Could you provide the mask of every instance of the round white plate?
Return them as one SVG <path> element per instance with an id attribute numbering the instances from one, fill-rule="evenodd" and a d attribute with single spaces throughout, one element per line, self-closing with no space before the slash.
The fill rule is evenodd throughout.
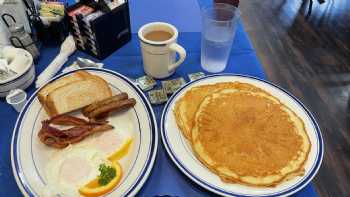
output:
<path id="1" fill-rule="evenodd" d="M 175 93 L 169 100 L 163 111 L 161 123 L 161 130 L 162 140 L 165 147 L 172 160 L 185 175 L 201 186 L 211 191 L 221 195 L 228 196 L 285 196 L 290 195 L 298 191 L 307 185 L 316 174 L 321 164 L 323 156 L 323 141 L 320 129 L 315 119 L 307 108 L 297 99 L 289 93 L 281 88 L 271 83 L 254 77 L 231 74 L 220 74 L 205 77 L 187 84 Z M 222 182 L 219 177 L 210 171 L 197 159 L 193 153 L 189 143 L 182 134 L 177 125 L 173 113 L 174 108 L 176 101 L 184 95 L 184 93 L 193 87 L 206 84 L 211 84 L 221 82 L 229 82 L 235 81 L 248 83 L 261 88 L 276 97 L 287 106 L 297 113 L 303 120 L 312 145 L 308 159 L 305 165 L 305 175 L 301 177 L 296 177 L 289 181 L 284 182 L 275 187 L 269 188 L 263 188 L 251 187 L 238 184 L 231 184 Z"/>
<path id="2" fill-rule="evenodd" d="M 156 120 L 150 104 L 146 97 L 138 87 L 126 77 L 113 71 L 102 69 L 89 68 L 82 69 L 106 79 L 114 94 L 120 92 L 126 92 L 132 98 L 136 98 L 136 105 L 131 109 L 110 118 L 110 123 L 117 129 L 130 133 L 134 136 L 133 149 L 121 163 L 123 170 L 123 178 L 117 187 L 106 196 L 134 196 L 138 191 L 147 179 L 152 168 L 156 156 L 158 140 Z M 45 166 L 52 152 L 56 150 L 41 143 L 38 138 L 37 135 L 41 127 L 41 121 L 48 118 L 36 96 L 38 91 L 36 91 L 29 99 L 24 108 L 18 117 L 12 138 L 11 149 L 11 159 L 13 171 L 17 184 L 22 192 L 26 196 L 42 196 L 47 182 L 45 175 Z M 73 73 L 69 72 L 60 75 L 51 80 L 52 81 Z"/>

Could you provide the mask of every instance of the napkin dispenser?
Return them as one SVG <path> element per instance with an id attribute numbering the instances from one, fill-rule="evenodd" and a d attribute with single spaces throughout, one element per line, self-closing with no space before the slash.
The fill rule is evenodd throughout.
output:
<path id="1" fill-rule="evenodd" d="M 105 58 L 131 40 L 131 30 L 130 25 L 129 6 L 128 1 L 125 1 L 124 3 L 107 12 L 105 12 L 100 16 L 94 19 L 89 21 L 89 25 L 80 14 L 74 18 L 68 15 L 69 21 L 70 31 L 72 34 L 76 43 L 77 48 L 82 51 L 85 52 L 94 57 L 101 60 Z M 101 10 L 95 2 L 90 0 L 83 0 L 65 9 L 67 13 L 83 5 L 86 5 L 95 9 L 96 10 Z"/>

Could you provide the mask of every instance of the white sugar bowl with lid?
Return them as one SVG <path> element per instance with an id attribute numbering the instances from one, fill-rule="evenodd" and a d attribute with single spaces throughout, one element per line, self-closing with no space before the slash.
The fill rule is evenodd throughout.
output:
<path id="1" fill-rule="evenodd" d="M 32 56 L 29 52 L 23 49 L 19 48 L 15 48 L 11 46 L 7 46 L 3 47 L 0 47 L 0 97 L 5 97 L 11 90 L 16 89 L 20 89 L 24 90 L 25 89 L 32 84 L 35 78 L 35 69 Z"/>

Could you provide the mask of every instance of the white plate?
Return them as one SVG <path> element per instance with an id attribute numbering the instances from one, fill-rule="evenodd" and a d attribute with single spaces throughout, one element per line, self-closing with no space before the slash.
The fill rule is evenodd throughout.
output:
<path id="1" fill-rule="evenodd" d="M 298 191 L 307 185 L 316 174 L 321 164 L 323 156 L 323 141 L 319 127 L 315 119 L 310 112 L 301 102 L 289 93 L 281 88 L 271 83 L 254 77 L 231 74 L 220 74 L 208 76 L 187 84 L 175 93 L 169 100 L 163 111 L 161 123 L 161 132 L 163 143 L 172 160 L 183 173 L 195 182 L 206 189 L 221 195 L 228 196 L 285 196 L 290 195 Z M 284 182 L 273 188 L 260 188 L 252 187 L 236 184 L 223 183 L 220 178 L 207 169 L 194 155 L 188 142 L 182 134 L 177 126 L 173 112 L 176 101 L 183 96 L 185 92 L 191 88 L 199 85 L 210 84 L 228 81 L 236 81 L 248 83 L 257 86 L 270 93 L 281 100 L 284 104 L 292 109 L 296 112 L 298 116 L 302 118 L 305 124 L 307 132 L 310 138 L 312 144 L 309 156 L 305 166 L 306 171 L 304 176 L 295 178 L 289 181 Z"/>
<path id="2" fill-rule="evenodd" d="M 132 133 L 134 137 L 133 150 L 121 164 L 123 168 L 123 177 L 119 185 L 111 192 L 106 196 L 132 196 L 136 194 L 148 177 L 153 165 L 156 156 L 158 140 L 157 131 L 157 126 L 154 114 L 150 105 L 146 97 L 139 88 L 134 85 L 127 77 L 109 70 L 101 69 L 88 68 L 82 69 L 99 76 L 103 78 L 108 82 L 114 93 L 125 92 L 132 98 L 136 98 L 136 104 L 132 109 L 112 117 L 110 123 L 118 129 Z M 45 165 L 49 156 L 53 149 L 41 143 L 38 138 L 37 134 L 41 127 L 41 121 L 47 118 L 47 116 L 39 102 L 36 95 L 37 90 L 30 98 L 18 118 L 16 124 L 12 138 L 11 149 L 11 159 L 13 171 L 17 184 L 22 192 L 26 196 L 41 196 L 45 187 L 46 183 L 44 172 Z M 51 80 L 52 81 L 72 73 L 72 71 L 58 76 Z"/>

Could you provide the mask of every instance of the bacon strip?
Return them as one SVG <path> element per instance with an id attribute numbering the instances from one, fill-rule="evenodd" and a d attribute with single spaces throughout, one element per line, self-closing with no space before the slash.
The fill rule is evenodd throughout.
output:
<path id="1" fill-rule="evenodd" d="M 94 133 L 109 130 L 114 128 L 106 122 L 89 121 L 71 116 L 64 115 L 66 116 L 52 118 L 51 120 L 46 120 L 42 122 L 42 127 L 38 134 L 40 141 L 49 146 L 57 148 L 66 148 L 69 144 L 73 144 L 79 142 L 88 136 Z M 52 124 L 70 126 L 74 127 L 64 130 L 59 130 L 49 125 Z"/>
<path id="2" fill-rule="evenodd" d="M 52 124 L 68 126 L 72 126 L 85 125 L 89 122 L 83 119 L 68 115 L 66 115 L 62 114 L 64 115 L 59 115 L 50 119 L 50 123 Z"/>
<path id="3" fill-rule="evenodd" d="M 50 126 L 50 121 L 48 120 L 44 120 L 46 121 L 42 121 L 42 128 L 39 133 L 42 132 L 46 131 L 47 132 L 51 135 L 57 137 L 62 137 L 60 138 L 68 137 L 67 135 L 60 130 Z"/>

